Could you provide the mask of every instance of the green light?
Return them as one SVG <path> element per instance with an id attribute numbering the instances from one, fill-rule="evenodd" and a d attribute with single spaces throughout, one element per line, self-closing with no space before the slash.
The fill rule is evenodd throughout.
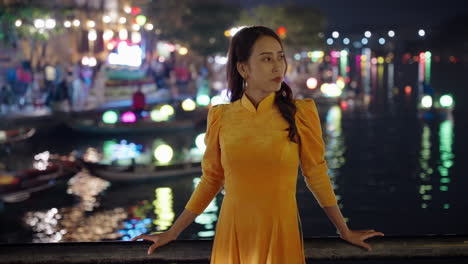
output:
<path id="1" fill-rule="evenodd" d="M 450 208 L 450 204 L 444 204 L 443 207 L 443 209 L 449 209 Z"/>
<path id="2" fill-rule="evenodd" d="M 207 106 L 210 102 L 210 97 L 207 95 L 200 95 L 198 96 L 197 96 L 196 100 L 198 105 L 205 106 Z"/>
<path id="3" fill-rule="evenodd" d="M 107 124 L 115 124 L 118 120 L 118 114 L 114 111 L 113 111 L 109 110 L 111 111 L 106 111 L 102 116 L 102 121 Z"/>
<path id="4" fill-rule="evenodd" d="M 453 104 L 453 97 L 449 95 L 443 95 L 440 99 L 439 101 L 441 106 L 447 108 L 451 107 Z"/>
<path id="5" fill-rule="evenodd" d="M 147 19 L 146 16 L 142 15 L 138 15 L 136 18 L 136 23 L 141 26 L 142 26 L 146 23 Z"/>
<path id="6" fill-rule="evenodd" d="M 430 195 L 423 195 L 422 199 L 423 197 L 423 200 L 431 200 L 432 198 L 432 196 Z"/>
<path id="7" fill-rule="evenodd" d="M 425 209 L 426 208 L 429 206 L 425 203 L 424 203 L 420 205 L 422 206 L 421 207 Z"/>
<path id="8" fill-rule="evenodd" d="M 450 178 L 444 177 L 446 178 L 441 178 L 440 181 L 442 183 L 450 183 Z"/>
<path id="9" fill-rule="evenodd" d="M 448 191 L 448 186 L 443 185 L 441 186 L 440 187 L 440 191 Z"/>
<path id="10" fill-rule="evenodd" d="M 427 51 L 426 53 L 425 51 L 425 82 L 426 84 L 430 84 L 431 80 L 431 60 L 432 62 L 431 54 L 432 56 L 431 52 Z"/>

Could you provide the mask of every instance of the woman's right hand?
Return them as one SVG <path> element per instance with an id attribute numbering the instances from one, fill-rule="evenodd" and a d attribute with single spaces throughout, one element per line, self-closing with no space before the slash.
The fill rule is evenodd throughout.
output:
<path id="1" fill-rule="evenodd" d="M 147 254 L 149 255 L 153 253 L 155 249 L 156 249 L 173 241 L 176 240 L 177 236 L 168 231 L 161 233 L 152 235 L 148 235 L 144 234 L 138 236 L 131 239 L 131 241 L 135 241 L 139 239 L 149 240 L 150 241 L 154 242 L 149 248 Z"/>

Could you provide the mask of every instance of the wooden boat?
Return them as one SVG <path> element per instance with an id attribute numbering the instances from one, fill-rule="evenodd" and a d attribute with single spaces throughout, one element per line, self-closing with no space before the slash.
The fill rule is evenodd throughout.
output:
<path id="1" fill-rule="evenodd" d="M 168 166 L 131 165 L 127 166 L 113 165 L 108 165 L 96 163 L 92 163 L 80 160 L 85 168 L 87 168 L 91 174 L 102 178 L 109 181 L 116 181 L 120 182 L 129 181 L 133 181 L 170 178 L 180 176 L 184 176 L 192 174 L 201 173 L 201 162 L 191 162 L 167 165 Z"/>
<path id="2" fill-rule="evenodd" d="M 14 143 L 17 142 L 25 140 L 30 138 L 35 134 L 36 130 L 35 128 L 17 128 L 19 129 L 4 130 L 0 130 L 0 144 Z"/>
<path id="3" fill-rule="evenodd" d="M 96 120 L 84 119 L 86 120 L 79 120 L 67 123 L 73 130 L 78 131 L 83 133 L 102 134 L 118 134 L 141 133 L 168 132 L 181 130 L 190 129 L 194 128 L 197 124 L 194 120 L 180 120 L 168 122 L 158 122 L 148 121 L 132 123 L 126 123 L 106 124 L 100 121 Z"/>
<path id="4" fill-rule="evenodd" d="M 59 179 L 70 177 L 78 172 L 79 168 L 75 162 L 63 160 L 58 162 L 57 161 L 51 162 L 48 165 L 44 170 L 34 169 L 28 169 L 20 171 L 14 173 L 0 172 L 0 200 L 11 203 L 24 201 L 29 198 L 32 193 L 44 190 L 54 186 Z"/>
<path id="5" fill-rule="evenodd" d="M 184 112 L 176 113 L 176 117 L 172 120 L 159 122 L 152 121 L 149 117 L 143 118 L 139 117 L 135 122 L 131 123 L 118 122 L 114 124 L 106 124 L 101 119 L 101 114 L 86 118 L 70 120 L 67 124 L 71 129 L 84 133 L 109 135 L 118 134 L 138 134 L 164 132 L 171 132 L 190 129 L 193 129 L 206 126 L 206 121 L 208 109 L 203 108 L 192 112 Z M 126 112 L 122 110 L 118 112 Z"/>

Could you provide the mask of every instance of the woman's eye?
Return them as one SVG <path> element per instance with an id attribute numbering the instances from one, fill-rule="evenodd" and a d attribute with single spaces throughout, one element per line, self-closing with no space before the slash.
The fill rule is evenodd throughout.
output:
<path id="1" fill-rule="evenodd" d="M 272 59 L 268 57 L 267 57 L 262 60 L 266 61 L 270 61 Z"/>
<path id="2" fill-rule="evenodd" d="M 284 55 L 280 55 L 279 58 L 281 60 L 285 59 L 284 58 Z"/>

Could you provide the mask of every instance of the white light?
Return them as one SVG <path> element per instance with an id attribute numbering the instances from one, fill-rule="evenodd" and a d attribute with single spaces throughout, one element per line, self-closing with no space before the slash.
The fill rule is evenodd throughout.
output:
<path id="1" fill-rule="evenodd" d="M 394 37 L 395 36 L 395 32 L 393 30 L 389 30 L 391 31 L 388 31 L 388 36 L 390 37 Z"/>
<path id="2" fill-rule="evenodd" d="M 140 25 L 136 24 L 133 24 L 132 26 L 132 30 L 135 31 L 139 31 L 141 29 Z"/>
<path id="3" fill-rule="evenodd" d="M 89 65 L 89 58 L 86 56 L 84 56 L 81 61 L 82 65 Z"/>
<path id="4" fill-rule="evenodd" d="M 384 45 L 385 43 L 386 42 L 384 38 L 379 38 L 379 44 Z"/>
<path id="5" fill-rule="evenodd" d="M 132 43 L 140 43 L 142 39 L 141 34 L 138 32 L 132 32 L 131 35 L 131 39 Z"/>
<path id="6" fill-rule="evenodd" d="M 153 30 L 154 27 L 153 24 L 149 23 L 145 25 L 145 29 L 149 31 L 152 30 Z"/>
<path id="7" fill-rule="evenodd" d="M 368 39 L 367 38 L 363 38 L 361 41 L 362 44 L 364 45 L 368 44 Z"/>
<path id="8" fill-rule="evenodd" d="M 332 37 L 336 39 L 337 38 L 339 37 L 339 32 L 335 31 L 332 33 Z"/>
<path id="9" fill-rule="evenodd" d="M 89 60 L 89 66 L 92 67 L 96 66 L 97 65 L 97 61 L 95 57 L 90 57 Z"/>
<path id="10" fill-rule="evenodd" d="M 223 104 L 225 103 L 221 96 L 220 95 L 216 95 L 211 98 L 211 103 L 213 106 L 216 105 Z"/>
<path id="11" fill-rule="evenodd" d="M 219 64 L 224 65 L 227 63 L 228 58 L 223 56 L 220 56 L 216 55 L 215 58 L 215 62 Z"/>
<path id="12" fill-rule="evenodd" d="M 419 36 L 424 37 L 426 33 L 425 34 L 425 30 L 421 29 L 418 31 Z"/>
<path id="13" fill-rule="evenodd" d="M 47 29 L 51 29 L 55 28 L 56 24 L 56 21 L 53 19 L 47 19 L 45 23 L 45 25 Z"/>
<path id="14" fill-rule="evenodd" d="M 421 101 L 421 103 L 422 107 L 427 108 L 433 107 L 432 106 L 432 97 L 428 95 L 424 95 Z"/>
<path id="15" fill-rule="evenodd" d="M 69 21 L 65 21 L 64 23 L 64 27 L 68 28 L 71 27 L 71 22 Z"/>
<path id="16" fill-rule="evenodd" d="M 370 31 L 366 31 L 364 34 L 366 38 L 370 38 L 372 34 L 371 33 Z"/>
<path id="17" fill-rule="evenodd" d="M 87 23 L 87 26 L 90 28 L 94 28 L 95 26 L 95 22 L 91 20 L 90 19 Z"/>
<path id="18" fill-rule="evenodd" d="M 111 30 L 109 29 L 105 29 L 107 30 L 104 30 L 103 35 L 103 39 L 107 41 L 111 39 L 112 39 L 112 38 L 114 34 L 115 33 Z"/>
<path id="19" fill-rule="evenodd" d="M 20 27 L 22 25 L 22 21 L 19 19 L 15 21 L 15 25 L 16 27 Z"/>
<path id="20" fill-rule="evenodd" d="M 154 152 L 154 156 L 159 162 L 163 163 L 167 163 L 171 161 L 173 156 L 173 152 L 172 148 L 169 145 L 163 144 L 157 147 Z"/>
<path id="21" fill-rule="evenodd" d="M 111 21 L 111 17 L 107 15 L 104 15 L 102 19 L 103 22 L 106 23 L 110 23 Z"/>
<path id="22" fill-rule="evenodd" d="M 164 104 L 166 105 L 161 106 L 160 111 L 163 115 L 168 116 L 168 117 L 173 115 L 174 113 L 174 108 L 170 105 Z"/>
<path id="23" fill-rule="evenodd" d="M 131 12 L 131 7 L 127 6 L 125 7 L 124 8 L 124 12 L 128 14 L 132 13 Z"/>
<path id="24" fill-rule="evenodd" d="M 234 27 L 230 29 L 230 36 L 233 37 L 238 32 L 246 26 L 242 26 L 240 27 Z"/>
<path id="25" fill-rule="evenodd" d="M 89 29 L 88 36 L 88 40 L 92 41 L 96 41 L 97 37 L 97 33 L 96 30 L 92 29 L 90 31 Z"/>
<path id="26" fill-rule="evenodd" d="M 74 19 L 76 20 L 73 20 L 73 26 L 76 27 L 80 26 L 80 21 L 78 19 Z"/>
<path id="27" fill-rule="evenodd" d="M 330 45 L 332 45 L 334 42 L 332 38 L 328 38 L 327 40 L 327 44 Z"/>
<path id="28" fill-rule="evenodd" d="M 202 133 L 198 135 L 195 140 L 195 144 L 197 147 L 199 149 L 204 152 L 206 149 L 205 141 L 205 137 L 206 133 Z"/>
<path id="29" fill-rule="evenodd" d="M 142 58 L 142 52 L 141 48 L 137 45 L 134 45 L 129 47 L 125 41 L 123 41 L 118 44 L 117 51 L 117 53 L 110 53 L 108 57 L 108 60 L 109 64 L 118 65 L 126 65 L 130 66 L 137 67 L 141 66 Z"/>
<path id="30" fill-rule="evenodd" d="M 119 20 L 120 25 L 121 24 L 125 24 L 127 20 L 125 17 L 120 17 Z"/>
<path id="31" fill-rule="evenodd" d="M 181 47 L 178 51 L 179 54 L 182 55 L 186 55 L 188 53 L 188 49 L 185 47 Z"/>
<path id="32" fill-rule="evenodd" d="M 348 38 L 344 38 L 343 40 L 343 44 L 348 45 L 350 43 L 350 39 Z"/>
<path id="33" fill-rule="evenodd" d="M 127 40 L 128 38 L 128 33 L 126 29 L 121 29 L 119 32 L 119 38 L 122 40 Z"/>
<path id="34" fill-rule="evenodd" d="M 191 111 L 195 110 L 196 106 L 196 104 L 192 99 L 188 98 L 189 99 L 185 99 L 182 103 L 182 109 L 185 111 Z"/>
<path id="35" fill-rule="evenodd" d="M 45 21 L 42 19 L 35 19 L 34 22 L 34 27 L 39 28 L 37 29 L 41 28 L 44 28 L 45 26 Z"/>

